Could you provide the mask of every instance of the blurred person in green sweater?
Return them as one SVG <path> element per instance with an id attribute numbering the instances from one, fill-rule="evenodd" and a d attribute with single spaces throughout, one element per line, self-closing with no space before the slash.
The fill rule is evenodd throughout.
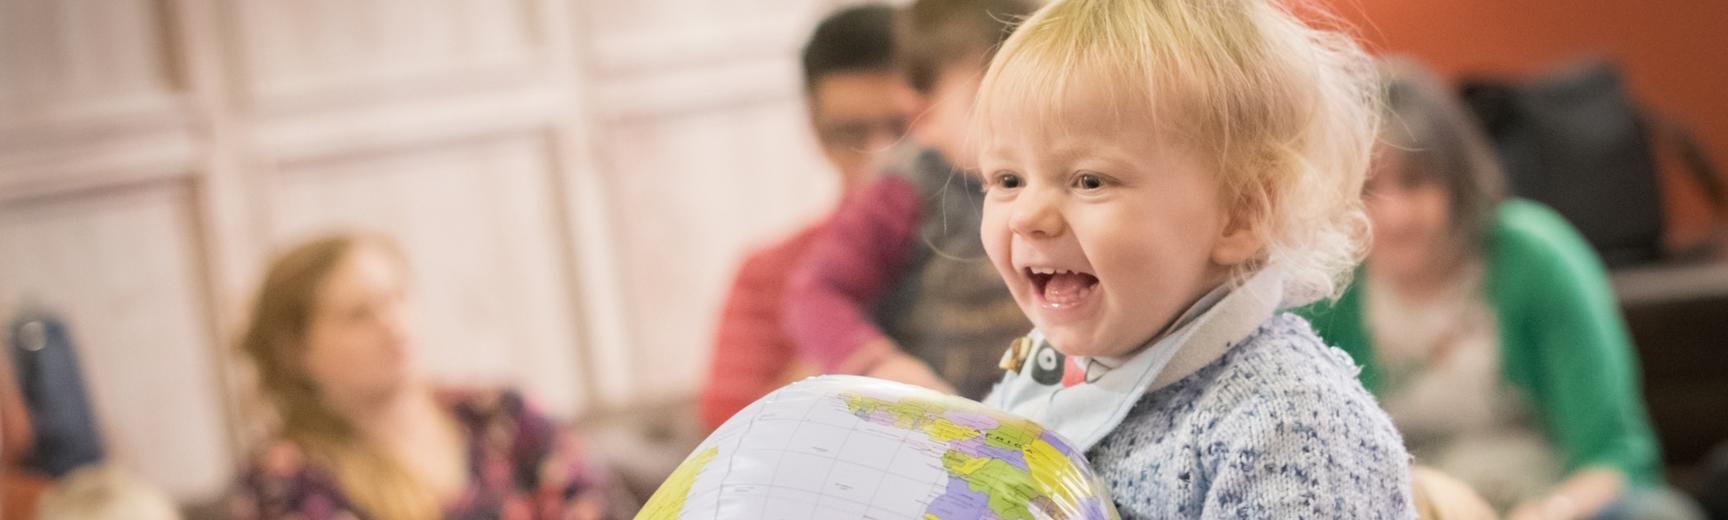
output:
<path id="1" fill-rule="evenodd" d="M 1351 288 L 1336 302 L 1323 302 L 1303 310 L 1324 339 L 1348 352 L 1363 368 L 1360 377 L 1395 421 L 1417 462 L 1461 479 L 1512 518 L 1691 518 L 1689 505 L 1661 487 L 1658 452 L 1641 397 L 1635 353 L 1602 264 L 1579 233 L 1548 207 L 1506 196 L 1504 175 L 1488 142 L 1441 80 L 1412 62 L 1395 60 L 1382 63 L 1386 95 L 1382 144 L 1364 192 L 1374 243 Z"/>

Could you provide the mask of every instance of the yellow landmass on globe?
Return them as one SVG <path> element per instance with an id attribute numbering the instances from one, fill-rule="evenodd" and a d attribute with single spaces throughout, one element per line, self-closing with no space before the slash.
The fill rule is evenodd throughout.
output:
<path id="1" fill-rule="evenodd" d="M 682 511 L 697 477 L 718 454 L 718 447 L 712 447 L 694 455 L 681 464 L 650 499 L 637 516 L 636 520 L 675 520 Z"/>
<path id="2" fill-rule="evenodd" d="M 1069 462 L 1069 458 L 1051 444 L 1039 439 L 1027 445 L 1023 452 L 1032 478 L 1040 492 L 1048 496 L 1058 497 L 1065 503 L 1074 503 L 1081 499 L 1073 494 L 1076 486 L 1087 481 L 1087 478 L 1078 467 Z"/>

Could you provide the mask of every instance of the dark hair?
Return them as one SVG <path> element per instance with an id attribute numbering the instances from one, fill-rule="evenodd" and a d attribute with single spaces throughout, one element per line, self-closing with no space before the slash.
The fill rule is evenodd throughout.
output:
<path id="1" fill-rule="evenodd" d="M 805 93 L 813 96 L 818 81 L 829 74 L 862 71 L 893 71 L 896 65 L 893 24 L 894 12 L 891 7 L 879 4 L 867 4 L 846 8 L 835 12 L 822 20 L 803 49 L 801 55 Z"/>
<path id="2" fill-rule="evenodd" d="M 1379 67 L 1385 86 L 1385 118 L 1380 138 L 1392 149 L 1405 154 L 1404 170 L 1409 179 L 1419 183 L 1438 183 L 1448 194 L 1453 232 L 1469 250 L 1479 247 L 1492 222 L 1496 209 L 1506 196 L 1504 173 L 1486 136 L 1445 82 L 1424 67 L 1409 59 L 1393 58 L 1382 60 Z"/>
<path id="3" fill-rule="evenodd" d="M 906 8 L 898 27 L 898 38 L 910 84 L 921 93 L 931 94 L 940 69 L 963 60 L 975 60 L 979 71 L 983 71 L 997 48 L 1011 33 L 1015 25 L 1036 11 L 1036 5 L 1026 0 L 918 0 Z"/>

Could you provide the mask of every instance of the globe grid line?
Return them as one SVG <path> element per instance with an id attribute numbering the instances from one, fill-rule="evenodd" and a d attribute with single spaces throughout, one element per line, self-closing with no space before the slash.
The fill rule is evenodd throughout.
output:
<path id="1" fill-rule="evenodd" d="M 720 474 L 714 499 L 718 504 L 727 488 L 755 487 L 816 496 L 816 500 L 812 505 L 813 510 L 820 508 L 823 499 L 829 498 L 863 507 L 861 518 L 875 518 L 870 513 L 894 513 L 871 503 L 876 499 L 888 477 L 893 476 L 912 484 L 927 484 L 940 489 L 946 482 L 922 482 L 892 472 L 890 467 L 876 468 L 839 458 L 841 450 L 835 450 L 830 456 L 787 448 L 757 448 L 750 451 L 778 453 L 772 474 L 778 474 L 786 454 L 791 453 L 825 459 L 831 463 L 820 488 L 828 489 L 835 464 L 844 463 L 876 472 L 880 475 L 871 496 L 871 502 L 864 502 L 828 493 L 772 483 L 762 484 L 727 484 L 735 457 L 729 457 L 725 471 Z M 896 453 L 907 450 L 922 451 L 921 447 L 907 444 L 911 436 L 922 433 L 916 428 L 904 429 L 880 424 L 882 430 L 896 432 L 892 435 L 885 435 L 872 431 L 860 431 L 860 426 L 874 424 L 854 415 L 857 420 L 846 428 L 846 435 L 839 444 L 843 447 L 853 434 L 859 433 L 895 441 Z M 788 440 L 796 438 L 799 431 L 812 424 L 825 424 L 810 422 L 810 416 L 819 406 L 836 405 L 836 410 L 848 410 L 843 400 L 823 399 L 812 402 L 798 419 L 769 419 L 797 423 Z M 762 417 L 754 416 L 742 432 L 729 437 L 739 446 Z M 926 510 L 935 497 L 929 496 L 912 499 Z M 785 397 L 780 395 L 774 395 L 762 404 L 766 409 Z M 717 507 L 713 518 L 718 519 L 720 512 Z"/>

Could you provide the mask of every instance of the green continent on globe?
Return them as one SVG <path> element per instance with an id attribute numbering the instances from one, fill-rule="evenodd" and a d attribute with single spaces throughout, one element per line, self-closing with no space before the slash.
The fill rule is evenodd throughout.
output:
<path id="1" fill-rule="evenodd" d="M 1005 421 L 998 427 L 992 429 L 985 434 L 986 445 L 993 447 L 1008 450 L 1019 451 L 1038 438 L 1043 431 L 1042 427 L 1028 421 L 1021 421 L 1009 422 Z"/>
<path id="2" fill-rule="evenodd" d="M 969 488 L 986 496 L 990 510 L 1003 520 L 1032 519 L 1029 506 L 1033 499 L 1042 496 L 1032 477 L 1026 472 L 1002 460 L 980 457 L 969 457 L 951 449 L 944 457 L 944 466 L 952 476 L 963 479 Z M 960 461 L 952 466 L 950 460 Z"/>
<path id="3" fill-rule="evenodd" d="M 849 412 L 868 422 L 921 433 L 947 447 L 941 458 L 943 469 L 963 486 L 958 489 L 951 485 L 946 494 L 933 502 L 925 518 L 945 518 L 937 509 L 967 502 L 963 500 L 943 500 L 957 494 L 981 493 L 991 514 L 1003 520 L 1031 519 L 1033 508 L 1052 514 L 1058 511 L 1057 502 L 1073 504 L 1081 500 L 1066 485 L 1085 480 L 1083 472 L 1058 448 L 1042 438 L 1044 428 L 1030 421 L 1002 414 L 971 411 L 934 400 L 911 398 L 892 401 L 848 392 L 841 396 Z"/>

